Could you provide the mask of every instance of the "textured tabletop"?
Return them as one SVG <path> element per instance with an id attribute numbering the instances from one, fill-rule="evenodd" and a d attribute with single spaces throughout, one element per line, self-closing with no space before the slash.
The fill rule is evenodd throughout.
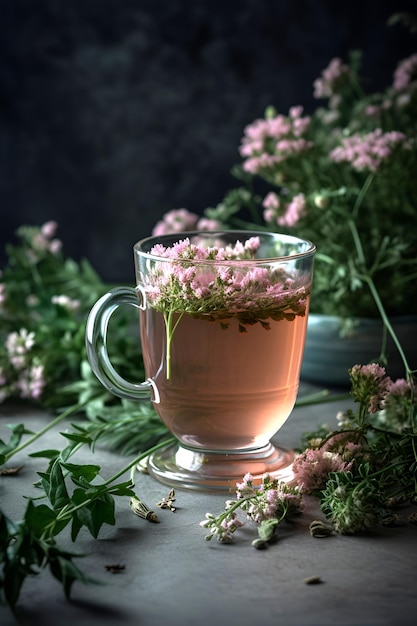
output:
<path id="1" fill-rule="evenodd" d="M 410 626 L 417 623 L 417 590 L 416 575 L 417 527 L 409 525 L 399 528 L 385 528 L 366 536 L 334 536 L 324 539 L 312 538 L 309 532 L 309 523 L 320 515 L 316 499 L 305 498 L 305 510 L 295 523 L 282 526 L 276 542 L 265 550 L 256 550 L 250 545 L 257 532 L 250 521 L 237 533 L 234 544 L 221 544 L 214 540 L 205 542 L 205 530 L 198 525 L 207 512 L 221 513 L 227 496 L 184 491 L 176 489 L 176 512 L 158 509 L 159 524 L 148 523 L 131 513 L 126 498 L 118 498 L 116 506 L 116 527 L 105 526 L 96 541 L 83 529 L 74 545 L 65 535 L 59 537 L 59 542 L 74 551 L 86 554 L 77 563 L 84 572 L 103 583 L 89 586 L 75 581 L 70 602 L 66 601 L 62 588 L 46 571 L 25 583 L 18 606 L 16 622 L 7 608 L 0 608 L 0 625 L 18 624 L 35 626 L 66 625 L 116 626 L 207 625 L 251 624 L 304 625 Z M 18 476 L 0 478 L 0 505 L 9 517 L 19 519 L 26 505 L 25 496 L 34 494 L 33 484 L 45 466 L 45 460 L 28 457 L 26 452 L 12 461 L 14 465 L 25 464 Z M 293 447 L 299 444 L 301 434 L 324 422 L 334 424 L 339 404 L 330 403 L 296 409 L 275 439 L 284 446 Z M 52 418 L 41 410 L 1 406 L 0 411 L 0 438 L 5 436 L 5 424 L 22 422 L 35 431 Z M 127 459 L 103 449 L 97 449 L 93 455 L 86 449 L 80 451 L 76 462 L 93 462 L 101 465 L 103 475 L 110 476 L 127 463 Z M 137 477 L 137 490 L 143 500 L 151 507 L 168 495 L 169 489 L 148 475 L 140 473 Z M 33 446 L 29 451 L 63 445 L 62 425 Z M 304 580 L 311 576 L 320 576 L 321 584 L 307 585 Z M 118 564 L 124 567 L 119 573 L 110 573 L 106 566 Z"/>

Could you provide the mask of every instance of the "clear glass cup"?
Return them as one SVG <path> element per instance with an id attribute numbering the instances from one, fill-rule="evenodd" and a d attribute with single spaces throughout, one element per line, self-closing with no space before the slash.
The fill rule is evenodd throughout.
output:
<path id="1" fill-rule="evenodd" d="M 148 460 L 148 471 L 160 481 L 171 486 L 201 490 L 233 489 L 247 471 L 253 475 L 255 484 L 260 483 L 265 472 L 288 481 L 292 476 L 293 452 L 274 445 L 270 441 L 290 415 L 296 400 L 306 334 L 315 247 L 311 242 L 290 236 L 273 233 L 227 231 L 223 232 L 196 232 L 145 238 L 134 246 L 136 288 L 118 287 L 108 292 L 94 305 L 87 320 L 86 337 L 87 354 L 91 367 L 102 384 L 114 394 L 123 398 L 152 401 L 156 411 L 177 441 L 152 454 Z M 147 381 L 134 384 L 120 376 L 110 362 L 107 350 L 107 334 L 110 317 L 117 308 L 125 303 L 139 309 L 141 346 Z"/>

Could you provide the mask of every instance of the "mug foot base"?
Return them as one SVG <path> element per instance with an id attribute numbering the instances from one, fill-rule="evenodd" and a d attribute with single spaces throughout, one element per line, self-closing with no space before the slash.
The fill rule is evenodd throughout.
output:
<path id="1" fill-rule="evenodd" d="M 263 475 L 267 473 L 273 477 L 288 483 L 293 480 L 292 464 L 295 457 L 295 452 L 269 444 L 259 449 L 234 452 L 201 451 L 184 447 L 178 443 L 171 443 L 155 452 L 148 458 L 147 467 L 149 474 L 155 477 L 158 481 L 173 487 L 189 490 L 204 491 L 224 491 L 235 492 L 237 483 L 242 481 L 244 475 L 249 472 L 253 477 L 253 485 L 261 485 Z"/>

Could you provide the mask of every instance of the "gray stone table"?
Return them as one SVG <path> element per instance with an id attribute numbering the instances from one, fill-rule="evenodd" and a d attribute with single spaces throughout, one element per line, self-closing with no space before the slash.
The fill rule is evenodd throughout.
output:
<path id="1" fill-rule="evenodd" d="M 15 619 L 6 607 L 0 607 L 0 626 L 19 624 L 23 626 L 164 626 L 216 626 L 269 624 L 288 626 L 411 626 L 417 624 L 417 527 L 384 528 L 368 536 L 335 536 L 325 539 L 311 538 L 308 523 L 320 515 L 315 498 L 306 498 L 305 512 L 293 526 L 283 526 L 278 542 L 264 550 L 256 550 L 250 545 L 257 531 L 249 522 L 236 535 L 235 543 L 227 545 L 204 540 L 205 530 L 198 525 L 208 511 L 219 514 L 224 508 L 226 495 L 189 492 L 176 489 L 176 513 L 156 508 L 160 523 L 152 524 L 132 515 L 125 498 L 117 498 L 116 527 L 105 526 L 97 541 L 82 530 L 75 545 L 64 536 L 59 543 L 87 555 L 76 562 L 86 574 L 103 582 L 100 586 L 74 583 L 71 602 L 66 601 L 62 588 L 46 571 L 25 583 Z M 33 484 L 37 479 L 36 472 L 45 469 L 45 460 L 27 457 L 27 452 L 13 459 L 13 465 L 25 464 L 17 477 L 0 477 L 0 500 L 2 509 L 15 520 L 19 520 L 26 503 L 24 496 L 34 494 Z M 332 403 L 296 408 L 277 436 L 277 441 L 287 447 L 297 447 L 302 433 L 313 429 L 321 422 L 335 423 L 335 415 L 344 405 Z M 4 404 L 0 409 L 0 438 L 7 437 L 5 424 L 23 422 L 33 430 L 38 430 L 52 417 L 40 409 L 10 407 Z M 93 462 L 102 466 L 104 476 L 111 476 L 130 460 L 100 448 L 93 454 L 82 449 L 74 462 Z M 152 509 L 170 490 L 147 474 L 137 476 L 138 493 Z M 59 433 L 65 429 L 62 425 L 33 445 L 28 452 L 51 447 L 63 447 L 65 441 Z M 123 573 L 111 574 L 105 567 L 111 564 L 124 564 Z M 320 576 L 322 584 L 306 585 L 304 579 L 310 576 Z M 301 393 L 313 390 L 304 384 Z"/>

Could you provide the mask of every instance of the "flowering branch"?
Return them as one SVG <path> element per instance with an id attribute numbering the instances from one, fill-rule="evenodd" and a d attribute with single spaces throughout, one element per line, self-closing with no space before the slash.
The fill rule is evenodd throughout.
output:
<path id="1" fill-rule="evenodd" d="M 245 512 L 247 518 L 258 524 L 258 530 L 259 538 L 251 543 L 258 549 L 266 547 L 267 543 L 271 542 L 277 526 L 284 521 L 300 513 L 301 495 L 297 487 L 292 487 L 267 475 L 263 477 L 262 485 L 257 489 L 253 486 L 253 477 L 248 472 L 243 478 L 242 483 L 237 483 L 237 500 L 227 501 L 225 511 L 217 516 L 207 512 L 204 520 L 199 525 L 210 530 L 205 538 L 208 542 L 215 536 L 220 543 L 229 543 L 233 541 L 233 536 L 237 529 L 245 525 L 237 516 L 238 509 Z"/>

